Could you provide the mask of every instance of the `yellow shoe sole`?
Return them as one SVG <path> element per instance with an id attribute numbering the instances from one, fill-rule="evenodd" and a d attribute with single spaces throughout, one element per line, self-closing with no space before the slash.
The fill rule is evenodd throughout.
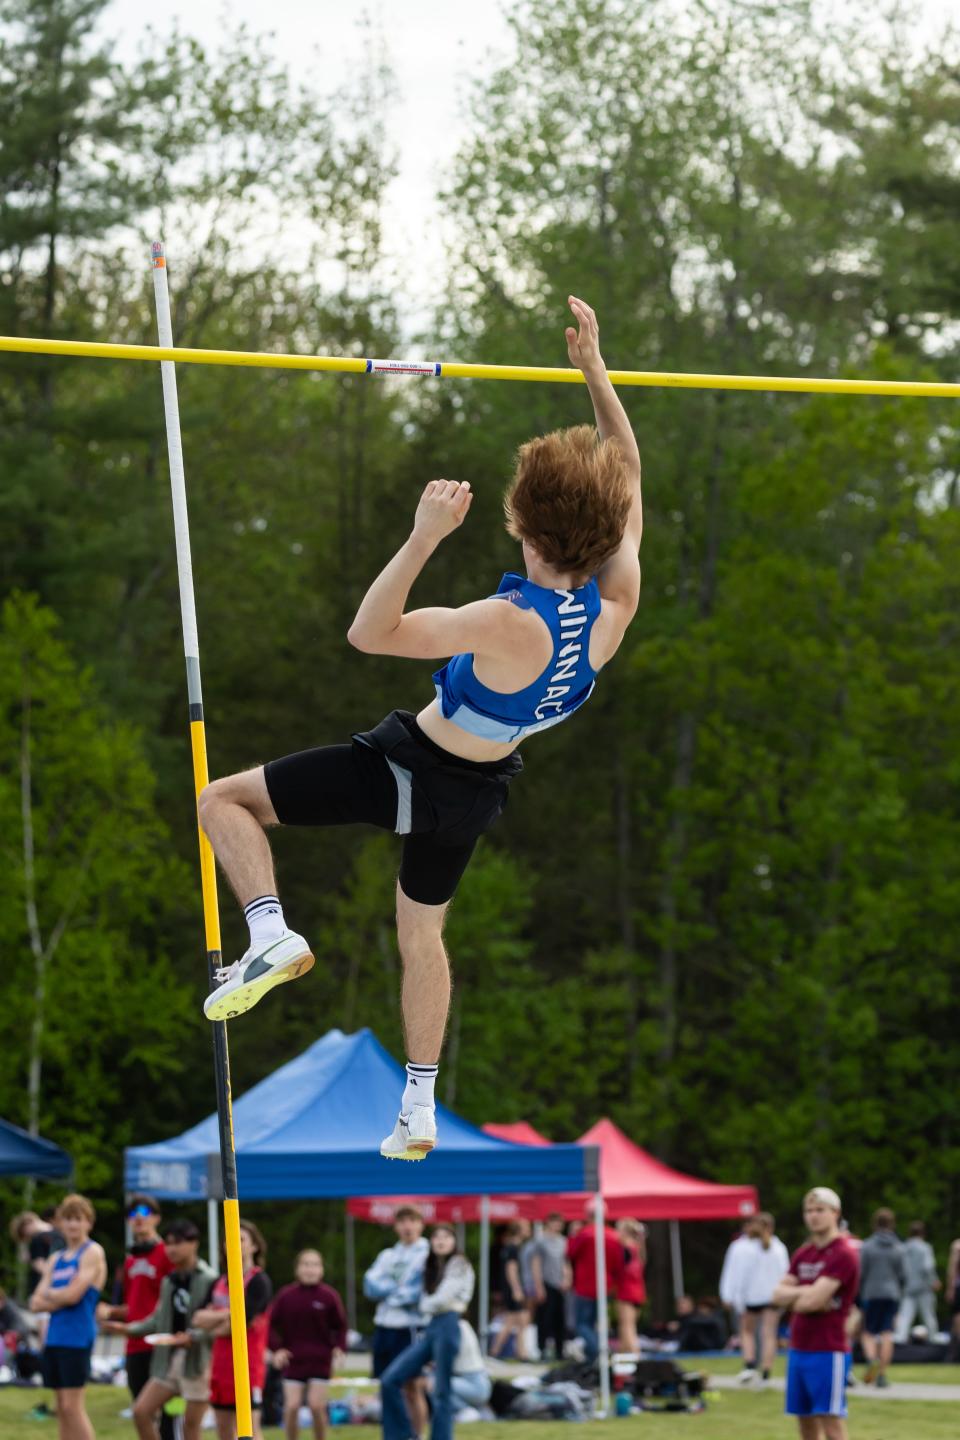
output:
<path id="1" fill-rule="evenodd" d="M 308 952 L 277 965 L 267 974 L 228 993 L 206 1011 L 206 1018 L 215 1022 L 230 1020 L 252 1009 L 270 990 L 283 983 L 294 980 L 307 973 L 315 965 L 315 956 Z"/>

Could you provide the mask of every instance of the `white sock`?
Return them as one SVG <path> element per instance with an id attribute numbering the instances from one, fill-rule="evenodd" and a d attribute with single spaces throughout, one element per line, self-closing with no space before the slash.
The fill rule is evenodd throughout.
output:
<path id="1" fill-rule="evenodd" d="M 412 1106 L 416 1105 L 434 1108 L 434 1087 L 439 1065 L 423 1065 L 407 1062 L 406 1067 L 407 1080 L 401 1103 L 401 1113 L 408 1114 Z"/>
<path id="2" fill-rule="evenodd" d="M 264 895 L 253 900 L 243 908 L 250 932 L 251 947 L 259 948 L 279 939 L 287 928 L 281 905 L 277 897 L 272 895 Z"/>

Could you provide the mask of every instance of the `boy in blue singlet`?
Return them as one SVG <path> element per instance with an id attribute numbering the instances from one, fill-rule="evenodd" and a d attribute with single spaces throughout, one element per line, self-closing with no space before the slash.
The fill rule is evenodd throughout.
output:
<path id="1" fill-rule="evenodd" d="M 347 636 L 359 650 L 423 660 L 453 656 L 435 675 L 436 697 L 417 715 L 395 710 L 374 729 L 353 735 L 351 744 L 304 751 L 210 784 L 200 796 L 200 821 L 249 921 L 251 944 L 243 958 L 221 971 L 203 1009 L 210 1020 L 226 1020 L 249 1009 L 272 987 L 304 973 L 315 961 L 306 941 L 287 927 L 277 895 L 266 826 L 369 823 L 405 836 L 397 890 L 397 927 L 403 970 L 401 1002 L 408 1058 L 406 1086 L 394 1131 L 379 1147 L 386 1158 L 421 1159 L 435 1146 L 434 1085 L 449 1005 L 450 977 L 442 936 L 444 915 L 478 839 L 505 807 L 510 781 L 522 768 L 517 746 L 528 736 L 565 720 L 590 697 L 599 671 L 616 653 L 639 602 L 641 524 L 640 459 L 635 437 L 601 360 L 597 319 L 585 302 L 569 297 L 577 327 L 565 331 L 570 362 L 585 375 L 598 429 L 580 425 L 523 444 L 505 502 L 508 532 L 521 542 L 526 575 L 506 574 L 495 596 L 460 607 L 405 610 L 410 590 L 436 546 L 463 523 L 473 497 L 468 483 L 431 480 L 419 501 L 411 536 L 369 588 Z"/>

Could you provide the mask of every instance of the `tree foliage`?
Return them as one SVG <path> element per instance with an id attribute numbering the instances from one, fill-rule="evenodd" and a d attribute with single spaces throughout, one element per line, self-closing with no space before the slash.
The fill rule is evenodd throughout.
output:
<path id="1" fill-rule="evenodd" d="M 718 1180 L 756 1180 L 764 1202 L 791 1215 L 808 1180 L 837 1185 L 856 1223 L 882 1200 L 935 1221 L 941 1244 L 960 1222 L 955 991 L 958 922 L 958 429 L 952 404 L 649 390 L 627 396 L 645 463 L 644 591 L 639 618 L 583 715 L 536 740 L 506 816 L 477 855 L 448 921 L 456 996 L 441 1090 L 472 1120 L 525 1118 L 566 1139 L 606 1112 L 670 1162 Z M 448 298 L 429 348 L 511 363 L 562 363 L 565 296 L 583 293 L 600 312 L 605 360 L 615 368 L 955 377 L 960 306 L 955 237 L 960 208 L 957 54 L 950 38 L 910 61 L 893 27 L 864 25 L 866 6 L 825 21 L 811 5 L 527 0 L 510 10 L 515 54 L 474 90 L 472 132 L 443 187 L 452 233 Z M 18 837 L 26 636 L 44 658 L 51 729 L 36 736 L 38 868 L 48 935 L 91 835 L 126 834 L 52 963 L 90 1040 L 74 1063 L 92 1078 L 80 1102 L 49 1010 L 40 1119 L 79 1148 L 83 1184 L 102 1185 L 124 1139 L 173 1133 L 212 1107 L 194 871 L 195 837 L 159 386 L 147 369 L 5 357 L 0 364 L 0 585 L 39 597 L 8 606 L 3 749 L 5 835 Z M 389 78 L 379 58 L 339 101 L 296 90 L 255 37 L 239 33 L 214 57 L 180 34 L 121 69 L 95 38 L 96 0 L 10 0 L 0 10 L 0 309 L 6 330 L 144 341 L 153 337 L 144 245 L 165 222 L 179 343 L 386 354 L 399 348 L 398 304 L 382 255 L 382 201 L 395 168 L 388 144 Z M 472 517 L 417 583 L 417 603 L 466 602 L 518 561 L 499 514 L 513 449 L 532 433 L 588 418 L 578 389 L 451 383 L 413 391 L 358 379 L 192 368 L 180 381 L 212 766 L 220 774 L 367 727 L 393 705 L 417 709 L 431 693 L 427 668 L 350 653 L 343 635 L 368 579 L 403 537 L 423 479 L 450 473 L 474 484 Z M 287 913 L 317 942 L 322 961 L 306 984 L 277 993 L 233 1044 L 234 1083 L 241 1091 L 329 1025 L 371 1025 L 399 1053 L 393 839 L 330 830 L 275 837 Z M 22 1116 L 34 967 L 13 855 L 6 900 L 18 938 L 5 1032 L 14 1064 L 0 1110 Z M 120 1027 L 121 998 L 151 984 L 171 1006 L 135 1049 Z M 107 1094 L 118 1064 L 164 1076 L 162 1108 L 150 1091 Z M 68 804 L 79 819 L 54 843 L 46 807 Z M 239 917 L 224 903 L 226 948 L 244 944 Z"/>

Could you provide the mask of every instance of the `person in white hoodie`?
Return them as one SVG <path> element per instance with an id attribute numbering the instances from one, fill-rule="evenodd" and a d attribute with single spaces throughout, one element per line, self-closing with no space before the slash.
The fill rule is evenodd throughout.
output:
<path id="1" fill-rule="evenodd" d="M 744 1368 L 738 1378 L 742 1384 L 756 1384 L 768 1380 L 777 1351 L 779 1310 L 772 1302 L 774 1289 L 789 1269 L 789 1255 L 782 1241 L 776 1236 L 774 1217 L 768 1212 L 761 1212 L 755 1218 L 754 1234 L 743 1254 L 738 1273 L 738 1307 L 741 1313 L 741 1346 Z"/>
<path id="2" fill-rule="evenodd" d="M 421 1213 L 413 1206 L 405 1203 L 395 1211 L 393 1221 L 398 1243 L 381 1251 L 364 1275 L 363 1288 L 365 1296 L 378 1302 L 375 1314 L 372 1352 L 373 1376 L 379 1379 L 394 1360 L 415 1342 L 421 1320 L 419 1306 L 429 1245 L 423 1234 L 424 1223 Z M 412 1435 L 420 1436 L 426 1428 L 428 1414 L 423 1381 L 412 1377 L 403 1390 Z"/>
<path id="3" fill-rule="evenodd" d="M 759 1235 L 756 1215 L 743 1221 L 740 1233 L 729 1245 L 725 1254 L 719 1282 L 719 1296 L 729 1315 L 731 1332 L 737 1332 L 740 1327 L 740 1314 L 742 1310 L 742 1283 L 743 1269 L 751 1249 L 752 1241 Z"/>

